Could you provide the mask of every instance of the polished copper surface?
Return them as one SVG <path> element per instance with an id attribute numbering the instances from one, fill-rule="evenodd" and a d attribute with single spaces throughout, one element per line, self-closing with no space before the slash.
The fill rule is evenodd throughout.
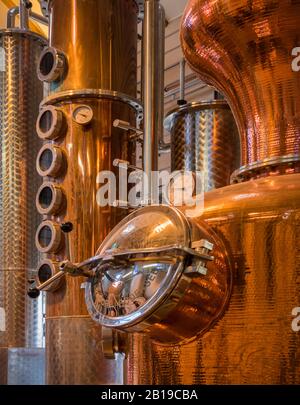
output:
<path id="1" fill-rule="evenodd" d="M 136 98 L 136 73 L 137 69 L 136 54 L 137 30 L 137 3 L 133 0 L 62 0 L 49 0 L 49 6 L 50 18 L 49 45 L 61 51 L 67 56 L 68 68 L 63 80 L 52 85 L 52 90 L 59 91 L 89 88 L 118 91 Z"/>
<path id="2" fill-rule="evenodd" d="M 97 177 L 100 172 L 106 170 L 113 170 L 118 180 L 118 169 L 112 166 L 113 160 L 117 158 L 131 161 L 135 155 L 135 142 L 128 142 L 128 133 L 112 126 L 112 122 L 118 118 L 128 122 L 134 125 L 135 119 L 135 111 L 124 103 L 101 99 L 83 99 L 78 98 L 68 103 L 61 102 L 58 106 L 64 113 L 68 126 L 67 134 L 56 141 L 56 145 L 60 147 L 66 159 L 68 167 L 64 176 L 55 179 L 55 183 L 61 187 L 66 199 L 65 210 L 55 217 L 55 221 L 60 223 L 69 222 L 73 224 L 73 231 L 68 235 L 69 239 L 70 252 L 67 252 L 66 242 L 56 257 L 60 260 L 68 259 L 76 263 L 87 259 L 95 254 L 101 242 L 111 229 L 127 214 L 127 210 L 111 207 L 100 207 L 97 202 L 97 193 L 101 185 L 97 181 Z M 80 286 L 84 279 L 67 277 L 67 285 L 53 294 L 48 294 L 47 307 L 47 318 L 60 315 L 66 316 L 87 314 L 83 290 L 80 290 Z M 83 103 L 90 106 L 93 110 L 94 118 L 89 126 L 78 125 L 73 119 L 73 111 Z"/>
<path id="3" fill-rule="evenodd" d="M 233 288 L 229 303 L 224 315 L 207 333 L 187 345 L 166 347 L 152 343 L 146 336 L 135 334 L 131 340 L 127 368 L 127 383 L 136 384 L 300 384 L 300 334 L 292 330 L 292 310 L 299 305 L 300 288 L 299 277 L 300 260 L 299 255 L 300 183 L 300 174 L 264 178 L 226 187 L 206 193 L 204 214 L 198 218 L 207 222 L 230 250 L 233 261 Z"/>
<path id="4" fill-rule="evenodd" d="M 181 276 L 180 280 L 174 289 L 174 291 L 166 301 L 165 306 L 161 303 L 161 310 L 165 312 L 160 315 L 163 319 L 159 319 L 158 312 L 153 316 L 157 318 L 156 323 L 149 325 L 147 329 L 152 340 L 163 345 L 174 344 L 181 344 L 188 341 L 194 340 L 196 336 L 204 333 L 212 327 L 212 326 L 223 313 L 231 291 L 231 271 L 228 253 L 222 242 L 217 235 L 213 233 L 210 227 L 206 227 L 205 224 L 198 221 L 198 228 L 193 230 L 197 235 L 196 240 L 204 239 L 213 244 L 213 250 L 211 253 L 215 259 L 211 262 L 207 262 L 207 275 L 193 276 L 190 278 L 186 275 Z"/>
<path id="5" fill-rule="evenodd" d="M 93 256 L 105 236 L 128 211 L 109 207 L 101 208 L 97 203 L 96 197 L 101 184 L 96 183 L 99 171 L 108 170 L 119 171 L 111 165 L 116 158 L 135 162 L 135 144 L 128 141 L 128 133 L 118 128 L 114 128 L 112 124 L 116 118 L 129 122 L 132 126 L 136 126 L 136 112 L 129 99 L 136 97 L 137 20 L 138 9 L 135 0 L 49 0 L 50 20 L 50 45 L 65 55 L 68 62 L 68 68 L 62 80 L 51 83 L 51 96 L 58 96 L 45 102 L 53 104 L 65 114 L 68 130 L 55 140 L 55 145 L 61 148 L 67 167 L 52 180 L 62 188 L 66 201 L 66 206 L 58 215 L 47 218 L 59 223 L 70 221 L 73 225 L 73 231 L 68 235 L 69 243 L 65 242 L 56 256 L 49 256 L 56 260 L 63 260 L 67 258 L 75 262 L 79 262 Z M 112 362 L 104 362 L 101 346 L 101 328 L 90 320 L 85 306 L 84 291 L 80 286 L 86 279 L 66 277 L 62 288 L 52 293 L 47 293 L 46 349 L 47 359 L 47 383 L 52 384 L 106 384 L 118 382 L 115 377 L 121 365 L 116 365 Z M 73 112 L 80 105 L 87 105 L 93 109 L 93 120 L 87 125 L 80 125 L 74 119 Z M 120 93 L 128 97 L 111 97 Z M 78 359 L 74 372 L 74 358 Z M 78 317 L 83 320 L 79 325 Z"/>
<path id="6" fill-rule="evenodd" d="M 168 129 L 171 135 L 171 170 L 200 171 L 204 173 L 204 190 L 206 191 L 225 186 L 230 184 L 230 175 L 240 166 L 240 143 L 238 131 L 235 122 L 234 118 L 226 101 L 220 100 L 216 100 L 211 102 L 201 102 L 188 104 L 171 111 L 167 114 L 164 123 L 166 129 Z"/>
<path id="7" fill-rule="evenodd" d="M 281 157 L 289 157 L 289 165 L 285 172 L 292 171 L 294 166 L 300 167 L 298 163 L 294 165 L 293 161 L 299 160 L 300 127 L 300 73 L 292 70 L 292 63 L 295 58 L 292 54 L 293 49 L 299 45 L 300 5 L 298 1 L 284 0 L 260 0 L 254 1 L 238 0 L 189 0 L 182 20 L 181 37 L 183 51 L 188 62 L 204 81 L 215 86 L 226 96 L 237 122 L 242 142 L 242 158 L 243 174 L 262 166 L 261 175 L 269 171 L 268 166 L 280 166 L 282 162 Z"/>

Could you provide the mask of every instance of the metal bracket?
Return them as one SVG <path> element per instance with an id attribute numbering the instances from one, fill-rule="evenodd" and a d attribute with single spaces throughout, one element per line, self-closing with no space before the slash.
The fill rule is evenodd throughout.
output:
<path id="1" fill-rule="evenodd" d="M 91 278 L 98 269 L 104 271 L 107 267 L 119 269 L 120 265 L 127 265 L 135 260 L 144 261 L 140 254 L 148 255 L 147 260 L 149 260 L 149 255 L 152 255 L 153 259 L 163 261 L 170 263 L 175 261 L 182 260 L 185 256 L 190 255 L 199 260 L 196 266 L 190 266 L 185 270 L 185 274 L 196 273 L 206 274 L 206 263 L 215 259 L 207 253 L 213 249 L 213 244 L 204 239 L 195 243 L 198 249 L 189 248 L 185 246 L 177 245 L 166 246 L 161 248 L 154 248 L 134 249 L 123 251 L 117 248 L 107 249 L 103 254 L 94 256 L 87 260 L 77 264 L 67 261 L 61 262 L 59 267 L 60 271 L 43 283 L 38 286 L 30 288 L 28 294 L 32 298 L 37 298 L 42 290 L 43 290 L 55 281 L 67 274 L 74 277 L 81 276 Z M 138 254 L 138 259 L 135 258 Z"/>

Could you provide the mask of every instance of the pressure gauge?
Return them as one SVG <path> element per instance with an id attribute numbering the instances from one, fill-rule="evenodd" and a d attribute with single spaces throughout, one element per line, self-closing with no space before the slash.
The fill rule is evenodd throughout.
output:
<path id="1" fill-rule="evenodd" d="M 206 224 L 191 223 L 181 211 L 169 206 L 152 206 L 143 208 L 131 214 L 117 225 L 104 241 L 97 252 L 93 275 L 86 284 L 85 298 L 88 310 L 92 318 L 104 327 L 120 330 L 124 332 L 138 332 L 149 333 L 151 338 L 161 344 L 177 343 L 191 338 L 207 328 L 220 314 L 228 295 L 230 287 L 230 273 L 225 249 L 214 234 L 208 229 Z"/>
<path id="2" fill-rule="evenodd" d="M 87 125 L 92 121 L 93 117 L 93 111 L 91 107 L 87 105 L 79 105 L 81 106 L 76 107 L 74 111 L 73 112 L 73 119 L 77 124 L 82 125 Z"/>

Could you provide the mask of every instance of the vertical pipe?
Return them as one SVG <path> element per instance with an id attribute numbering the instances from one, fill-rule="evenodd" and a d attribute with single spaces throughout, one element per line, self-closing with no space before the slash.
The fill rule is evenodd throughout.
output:
<path id="1" fill-rule="evenodd" d="M 178 102 L 177 101 L 178 105 L 182 105 L 186 104 L 185 95 L 185 65 L 186 63 L 184 58 L 182 58 L 180 62 L 180 94 Z"/>
<path id="2" fill-rule="evenodd" d="M 7 14 L 7 27 L 8 29 L 13 28 L 15 28 L 15 23 L 16 17 L 19 13 L 19 7 L 17 6 L 10 8 Z"/>
<path id="3" fill-rule="evenodd" d="M 161 42 L 159 36 L 159 23 L 160 5 L 159 0 L 145 0 L 144 30 L 143 44 L 144 54 L 143 58 L 144 64 L 144 81 L 143 85 L 144 107 L 144 133 L 143 156 L 143 168 L 145 173 L 148 177 L 147 182 L 147 194 L 145 197 L 145 203 L 151 201 L 152 176 L 151 172 L 157 170 L 158 158 L 158 145 L 159 123 L 160 104 L 161 94 L 159 83 L 160 68 L 159 63 L 160 59 L 159 55 Z"/>
<path id="4" fill-rule="evenodd" d="M 26 1 L 22 0 L 20 0 L 19 5 L 20 24 L 20 28 L 26 30 L 30 29 L 29 28 L 29 8 L 27 8 L 26 3 Z"/>
<path id="5" fill-rule="evenodd" d="M 159 98 L 157 106 L 158 110 L 158 130 L 157 134 L 159 142 L 159 150 L 161 153 L 165 152 L 169 152 L 170 148 L 170 144 L 164 142 L 164 96 L 165 74 L 165 11 L 162 5 L 160 5 L 159 10 L 159 34 L 158 32 L 159 40 L 158 65 L 158 76 L 157 80 L 159 91 Z"/>

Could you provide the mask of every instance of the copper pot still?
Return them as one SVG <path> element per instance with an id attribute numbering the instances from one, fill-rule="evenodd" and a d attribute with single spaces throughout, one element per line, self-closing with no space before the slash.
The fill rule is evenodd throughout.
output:
<path id="1" fill-rule="evenodd" d="M 232 290 L 226 309 L 212 325 L 188 343 L 163 345 L 159 342 L 150 339 L 149 334 L 136 333 L 131 337 L 127 366 L 127 383 L 139 384 L 300 384 L 300 335 L 295 326 L 295 317 L 300 298 L 299 265 L 300 176 L 299 172 L 300 110 L 300 73 L 295 65 L 296 49 L 299 45 L 300 2 L 284 0 L 276 1 L 272 0 L 258 1 L 193 0 L 188 3 L 182 20 L 181 35 L 182 47 L 188 63 L 199 75 L 201 79 L 214 86 L 225 95 L 237 121 L 242 145 L 242 166 L 232 176 L 233 185 L 214 190 L 205 194 L 204 212 L 193 221 L 204 221 L 224 244 L 231 259 L 232 279 Z M 186 329 L 194 323 L 192 318 L 186 318 Z"/>

